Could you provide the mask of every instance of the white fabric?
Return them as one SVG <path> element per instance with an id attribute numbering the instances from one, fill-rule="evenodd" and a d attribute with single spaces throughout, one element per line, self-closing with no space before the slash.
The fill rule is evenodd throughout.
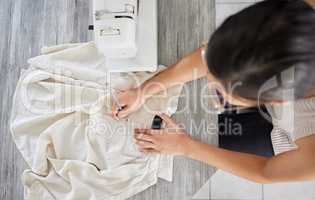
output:
<path id="1" fill-rule="evenodd" d="M 172 157 L 160 156 L 147 156 L 140 153 L 134 143 L 133 132 L 134 127 L 150 127 L 154 114 L 162 112 L 172 114 L 176 109 L 181 86 L 177 86 L 170 89 L 164 94 L 149 99 L 146 105 L 126 120 L 116 121 L 110 116 L 111 92 L 137 86 L 154 74 L 147 73 L 112 74 L 111 79 L 106 70 L 104 57 L 96 50 L 94 43 L 76 44 L 62 45 L 44 49 L 42 55 L 29 60 L 30 68 L 22 72 L 14 97 L 11 121 L 11 130 L 15 143 L 30 168 L 23 173 L 22 180 L 25 187 L 25 198 L 30 200 L 43 199 L 107 200 L 126 199 L 156 183 L 158 177 L 172 181 Z"/>
<path id="2" fill-rule="evenodd" d="M 271 137 L 273 145 L 274 150 L 276 155 L 285 152 L 297 149 L 298 147 L 295 143 L 295 141 L 301 138 L 309 136 L 315 134 L 315 98 L 307 98 L 294 101 L 287 102 L 282 104 L 266 105 L 267 108 L 272 118 L 272 122 L 274 127 L 271 133 Z"/>

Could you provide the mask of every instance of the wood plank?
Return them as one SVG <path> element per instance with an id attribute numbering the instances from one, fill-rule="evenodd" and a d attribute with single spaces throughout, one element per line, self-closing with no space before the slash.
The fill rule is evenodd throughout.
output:
<path id="1" fill-rule="evenodd" d="M 159 63 L 166 65 L 174 63 L 185 55 L 200 47 L 203 42 L 208 41 L 210 34 L 215 30 L 215 8 L 214 1 L 210 0 L 159 0 L 159 19 Z M 174 164 L 174 179 L 172 184 L 162 180 L 158 180 L 158 184 L 139 194 L 130 199 L 134 200 L 153 199 L 169 200 L 172 199 L 190 199 L 211 176 L 215 169 L 204 164 L 181 157 L 176 157 Z M 174 116 L 175 120 L 185 126 L 187 131 L 195 138 L 211 144 L 217 144 L 216 129 L 206 130 L 209 123 L 217 124 L 217 116 L 207 114 L 201 107 L 202 103 L 209 107 L 213 106 L 206 100 L 201 100 L 200 96 L 202 88 L 207 84 L 205 79 L 186 84 L 187 90 L 183 92 L 179 104 L 178 112 Z"/>
<path id="2" fill-rule="evenodd" d="M 91 1 L 81 0 L 6 0 L 0 2 L 0 63 L 0 89 L 1 93 L 0 104 L 1 113 L 0 118 L 0 199 L 7 200 L 16 200 L 23 199 L 23 188 L 21 184 L 20 175 L 26 167 L 25 163 L 16 148 L 12 140 L 8 124 L 12 102 L 12 98 L 21 67 L 25 66 L 28 58 L 38 55 L 41 47 L 68 42 L 83 42 L 91 40 L 91 34 L 87 32 L 87 27 L 91 21 Z M 173 63 L 184 55 L 198 47 L 203 41 L 207 40 L 214 28 L 214 0 L 159 0 L 159 62 L 166 65 Z M 174 169 L 174 182 L 170 183 L 160 180 L 159 184 L 130 199 L 138 200 L 151 199 L 160 199 L 164 200 L 175 199 L 189 199 L 213 173 L 214 169 L 203 164 L 183 158 L 176 158 Z M 189 107 L 185 111 L 174 115 L 177 121 L 185 124 L 190 133 L 194 133 L 193 137 L 200 139 L 209 143 L 216 144 L 217 137 L 208 133 L 216 132 L 203 130 L 194 132 L 194 126 L 209 122 L 216 123 L 216 117 L 201 110 L 200 92 L 207 80 L 200 80 L 186 85 L 188 89 L 180 100 L 180 108 Z M 206 105 L 211 106 L 208 101 Z"/>
<path id="3" fill-rule="evenodd" d="M 41 47 L 51 45 L 70 42 L 81 42 L 88 41 L 88 34 L 87 29 L 89 17 L 89 1 L 81 0 L 72 1 L 58 0 L 54 1 L 44 0 L 8 0 L 4 1 L 0 1 L 0 27 L 0 59 L 1 63 L 0 84 L 1 95 L 0 102 L 1 109 L 0 122 L 0 128 L 1 132 L 0 137 L 0 199 L 7 200 L 16 200 L 23 199 L 23 189 L 20 178 L 22 173 L 26 167 L 24 160 L 17 150 L 10 134 L 8 122 L 11 109 L 12 99 L 15 88 L 21 68 L 26 66 L 28 58 L 38 55 Z"/>

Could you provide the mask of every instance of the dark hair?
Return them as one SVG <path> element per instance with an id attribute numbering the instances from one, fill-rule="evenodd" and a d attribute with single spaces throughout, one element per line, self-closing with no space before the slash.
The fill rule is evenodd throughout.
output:
<path id="1" fill-rule="evenodd" d="M 293 99 L 302 98 L 315 87 L 315 10 L 308 4 L 301 0 L 267 0 L 262 2 L 255 4 L 228 18 L 224 22 L 215 32 L 209 40 L 206 56 L 209 72 L 213 74 L 226 87 L 237 82 L 241 82 L 243 84 L 234 88 L 233 93 L 241 97 L 249 99 L 257 100 L 259 91 L 263 85 L 274 77 L 279 82 L 279 78 L 283 71 L 290 69 L 294 69 L 294 81 L 283 82 L 269 90 L 261 93 L 259 98 L 264 101 L 281 100 L 288 100 L 282 94 L 283 90 L 287 88 L 293 88 L 294 92 Z"/>

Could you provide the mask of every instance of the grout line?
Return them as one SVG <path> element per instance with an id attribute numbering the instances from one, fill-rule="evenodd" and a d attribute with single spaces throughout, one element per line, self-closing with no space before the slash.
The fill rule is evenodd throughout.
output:
<path id="1" fill-rule="evenodd" d="M 257 200 L 255 199 L 232 199 L 228 198 L 230 199 L 210 199 L 213 200 Z"/>
<path id="2" fill-rule="evenodd" d="M 211 176 L 209 183 L 210 184 L 209 189 L 209 196 L 210 200 L 211 200 L 212 196 L 211 193 L 212 195 L 212 186 L 211 188 L 212 184 L 212 178 Z M 215 173 L 215 172 L 214 171 L 214 173 Z M 213 175 L 214 175 L 214 174 L 213 173 Z"/>
<path id="3" fill-rule="evenodd" d="M 266 199 L 265 198 L 264 188 L 264 184 L 262 184 L 262 200 Z"/>

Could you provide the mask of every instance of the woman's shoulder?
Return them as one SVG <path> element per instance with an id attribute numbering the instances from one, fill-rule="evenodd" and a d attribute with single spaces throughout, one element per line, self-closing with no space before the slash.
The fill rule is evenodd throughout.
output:
<path id="1" fill-rule="evenodd" d="M 300 99 L 293 102 L 286 103 L 282 104 L 275 104 L 266 106 L 269 112 L 272 117 L 272 121 L 274 128 L 271 134 L 274 149 L 276 154 L 295 149 L 297 148 L 295 141 L 302 138 L 310 136 L 315 134 L 315 96 L 310 98 Z"/>
<path id="2" fill-rule="evenodd" d="M 300 117 L 304 116 L 306 117 L 310 115 L 315 115 L 315 97 L 310 97 L 306 98 L 300 99 L 293 101 L 291 101 L 280 103 L 266 104 L 266 107 L 272 116 L 273 117 L 279 117 L 280 114 L 288 114 L 292 113 L 293 114 L 297 117 L 299 116 Z"/>
<path id="3" fill-rule="evenodd" d="M 315 97 L 309 97 L 311 98 L 306 98 L 280 104 L 270 104 L 266 106 L 272 118 L 272 121 L 275 126 L 279 127 L 289 133 L 293 141 L 294 141 L 300 138 L 315 134 Z"/>

